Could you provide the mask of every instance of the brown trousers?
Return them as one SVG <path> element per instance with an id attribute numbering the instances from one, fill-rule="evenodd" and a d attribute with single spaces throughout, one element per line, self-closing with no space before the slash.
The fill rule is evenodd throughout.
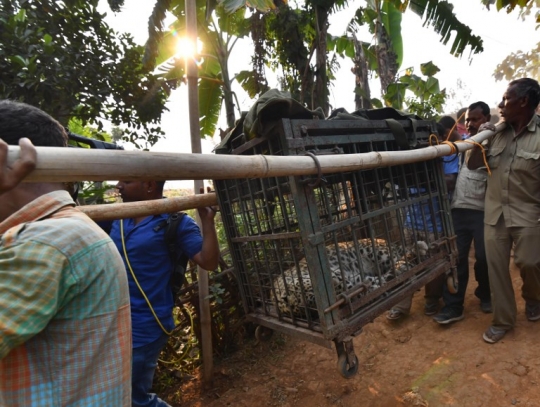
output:
<path id="1" fill-rule="evenodd" d="M 495 226 L 486 224 L 484 229 L 486 253 L 488 264 L 488 271 L 490 282 L 490 288 L 492 293 L 493 319 L 492 326 L 508 330 L 515 326 L 517 314 L 517 308 L 510 270 L 511 251 L 514 243 L 514 262 L 519 269 L 523 283 L 521 291 L 522 296 L 527 303 L 534 304 L 540 303 L 540 227 L 506 227 L 502 214 Z"/>

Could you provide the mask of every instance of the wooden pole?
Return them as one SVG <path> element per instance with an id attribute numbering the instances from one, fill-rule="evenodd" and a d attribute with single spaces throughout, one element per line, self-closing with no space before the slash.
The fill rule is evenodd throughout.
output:
<path id="1" fill-rule="evenodd" d="M 95 221 L 103 221 L 119 219 L 133 218 L 158 214 L 174 213 L 179 211 L 201 207 L 217 205 L 217 198 L 215 193 L 210 193 L 206 194 L 201 194 L 194 196 L 180 197 L 164 199 L 124 203 L 120 203 L 97 205 L 87 205 L 76 207 Z"/>
<path id="2" fill-rule="evenodd" d="M 199 266 L 198 273 L 199 300 L 203 366 L 203 381 L 207 387 L 212 383 L 213 377 L 213 356 L 211 326 L 211 314 L 210 310 L 208 272 Z M 193 58 L 186 58 L 186 68 L 189 104 L 189 116 L 191 140 L 192 153 L 199 155 L 202 153 L 200 132 L 198 86 L 198 75 L 196 62 Z M 192 43 L 195 53 L 197 48 L 197 12 L 195 0 L 185 0 L 187 38 Z M 204 193 L 204 184 L 201 178 L 194 178 L 194 190 L 195 194 Z M 201 222 L 197 213 L 197 221 L 201 226 Z"/>
<path id="3" fill-rule="evenodd" d="M 307 156 L 266 156 L 262 155 L 246 156 L 202 154 L 161 153 L 140 151 L 98 150 L 66 148 L 37 147 L 38 155 L 37 168 L 24 180 L 29 182 L 60 181 L 96 181 L 120 179 L 129 180 L 194 180 L 217 179 L 260 178 L 268 177 L 310 175 L 318 173 L 318 168 L 313 159 Z M 355 154 L 322 155 L 317 157 L 323 174 L 373 168 L 423 161 L 451 154 L 451 148 L 447 145 L 439 145 L 414 150 L 374 152 Z M 8 165 L 12 164 L 19 157 L 19 146 L 9 146 Z M 470 139 L 480 142 L 494 135 L 493 131 L 483 131 Z M 458 141 L 457 145 L 460 152 L 471 149 L 473 144 Z M 501 131 L 505 123 L 497 124 L 497 131 Z"/>

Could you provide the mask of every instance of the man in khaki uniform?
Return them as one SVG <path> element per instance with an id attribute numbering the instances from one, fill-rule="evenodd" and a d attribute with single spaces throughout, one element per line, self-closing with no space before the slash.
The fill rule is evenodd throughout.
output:
<path id="1" fill-rule="evenodd" d="M 494 343 L 503 338 L 506 332 L 515 326 L 517 309 L 509 268 L 511 249 L 514 244 L 514 260 L 520 271 L 523 282 L 522 295 L 526 302 L 525 315 L 530 322 L 540 320 L 540 153 L 540 118 L 534 113 L 540 102 L 540 87 L 537 81 L 527 78 L 511 81 L 499 106 L 501 116 L 507 124 L 506 129 L 496 134 L 487 144 L 487 161 L 492 174 L 488 179 L 485 206 L 485 242 L 493 307 L 493 323 L 482 336 L 487 343 Z M 474 147 L 467 163 L 469 169 L 475 169 L 484 165 L 480 147 Z"/>

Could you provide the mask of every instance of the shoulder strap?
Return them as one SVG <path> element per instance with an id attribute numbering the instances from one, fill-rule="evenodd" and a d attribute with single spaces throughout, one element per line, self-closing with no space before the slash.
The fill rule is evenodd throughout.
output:
<path id="1" fill-rule="evenodd" d="M 178 212 L 169 215 L 166 226 L 165 235 L 164 237 L 171 261 L 172 267 L 171 271 L 170 284 L 173 295 L 173 299 L 176 299 L 181 288 L 184 282 L 184 277 L 189 259 L 189 257 L 183 252 L 180 253 L 177 238 L 177 233 L 178 227 L 181 221 L 186 214 L 182 212 Z"/>
<path id="2" fill-rule="evenodd" d="M 174 263 L 178 257 L 176 254 L 178 249 L 176 240 L 177 232 L 178 227 L 185 214 L 184 212 L 177 212 L 169 215 L 166 226 L 165 235 L 165 241 L 170 255 L 173 262 Z"/>

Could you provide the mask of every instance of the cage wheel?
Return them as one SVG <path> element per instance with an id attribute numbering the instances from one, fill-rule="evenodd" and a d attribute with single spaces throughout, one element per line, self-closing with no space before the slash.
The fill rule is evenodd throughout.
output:
<path id="1" fill-rule="evenodd" d="M 357 373 L 358 369 L 358 359 L 356 355 L 354 355 L 354 363 L 352 366 L 348 364 L 347 359 L 347 355 L 344 353 L 338 357 L 337 367 L 338 371 L 344 378 L 348 379 L 353 377 Z"/>
<path id="2" fill-rule="evenodd" d="M 454 277 L 453 275 L 449 275 L 447 278 L 447 287 L 450 293 L 452 294 L 456 294 L 458 291 L 458 282 Z"/>
<path id="3" fill-rule="evenodd" d="M 272 336 L 274 331 L 271 329 L 261 325 L 258 325 L 255 331 L 255 336 L 257 340 L 261 342 L 268 341 Z"/>

